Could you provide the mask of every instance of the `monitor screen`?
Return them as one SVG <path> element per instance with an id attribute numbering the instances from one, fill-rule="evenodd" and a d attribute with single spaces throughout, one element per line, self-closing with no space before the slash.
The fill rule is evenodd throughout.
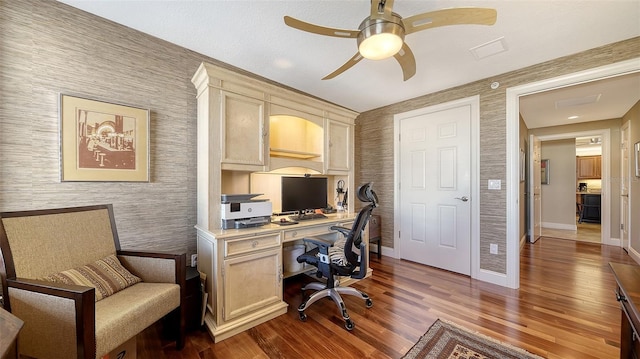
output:
<path id="1" fill-rule="evenodd" d="M 282 177 L 281 197 L 282 203 L 282 211 L 285 212 L 310 210 L 323 208 L 327 208 L 327 178 L 323 177 Z"/>

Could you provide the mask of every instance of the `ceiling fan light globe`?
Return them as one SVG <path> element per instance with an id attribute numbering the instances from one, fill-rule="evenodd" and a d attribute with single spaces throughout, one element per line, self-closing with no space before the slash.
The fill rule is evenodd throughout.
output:
<path id="1" fill-rule="evenodd" d="M 360 32 L 357 39 L 359 53 L 365 58 L 375 60 L 380 60 L 394 56 L 403 46 L 405 31 L 400 17 L 394 13 L 391 19 L 383 19 L 379 18 L 373 19 L 368 18 L 363 21 L 359 27 Z"/>
<path id="2" fill-rule="evenodd" d="M 387 33 L 379 34 L 373 35 L 363 40 L 359 45 L 359 51 L 362 56 L 368 59 L 377 60 L 385 59 L 394 56 L 403 47 L 403 41 L 398 35 Z"/>

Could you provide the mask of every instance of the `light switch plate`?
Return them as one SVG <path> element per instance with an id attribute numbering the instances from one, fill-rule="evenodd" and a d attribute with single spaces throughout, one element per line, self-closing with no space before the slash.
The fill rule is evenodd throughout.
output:
<path id="1" fill-rule="evenodd" d="M 500 190 L 501 188 L 501 180 L 489 179 L 488 182 L 488 189 L 491 190 Z"/>

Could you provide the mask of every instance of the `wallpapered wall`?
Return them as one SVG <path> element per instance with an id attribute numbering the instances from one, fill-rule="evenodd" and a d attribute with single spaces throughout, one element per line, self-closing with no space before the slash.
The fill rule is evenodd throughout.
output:
<path id="1" fill-rule="evenodd" d="M 233 67 L 55 1 L 3 1 L 0 7 L 0 197 L 0 211 L 39 209 L 108 203 L 113 204 L 121 245 L 128 249 L 148 249 L 192 253 L 196 252 L 196 235 L 193 227 L 196 223 L 196 91 L 190 80 L 201 62 L 205 61 L 228 68 Z M 60 182 L 58 103 L 60 93 L 150 109 L 150 183 L 105 182 Z"/>
<path id="2" fill-rule="evenodd" d="M 196 107 L 195 90 L 190 80 L 200 62 L 205 61 L 229 68 L 233 67 L 54 1 L 4 1 L 0 9 L 0 140 L 0 211 L 50 208 L 113 202 L 121 243 L 124 248 L 195 252 L 196 186 Z M 481 268 L 504 273 L 506 256 L 488 256 L 488 243 L 497 243 L 504 249 L 506 234 L 506 210 L 505 151 L 506 132 L 505 88 L 628 59 L 640 54 L 640 37 L 414 99 L 365 113 L 358 118 L 356 129 L 356 182 L 373 181 L 381 202 L 379 210 L 383 220 L 383 245 L 393 247 L 393 114 L 479 94 L 481 98 L 481 164 Z M 58 98 L 60 93 L 74 95 L 151 109 L 150 155 L 151 183 L 83 182 L 60 182 L 58 119 Z M 486 191 L 487 178 L 503 179 L 503 191 Z M 489 88 L 491 81 L 498 81 L 502 84 L 496 91 Z"/>
<path id="3" fill-rule="evenodd" d="M 394 164 L 393 159 L 394 137 L 394 114 L 400 113 L 480 94 L 480 269 L 502 273 L 506 273 L 506 253 L 501 251 L 498 255 L 489 255 L 489 243 L 496 243 L 501 248 L 506 248 L 506 189 L 513 184 L 506 182 L 506 89 L 509 88 L 638 57 L 640 53 L 640 37 L 627 40 L 547 62 L 413 99 L 363 113 L 356 119 L 356 179 L 363 181 L 373 181 L 381 204 L 377 211 L 382 217 L 382 246 L 393 247 L 394 193 Z M 502 191 L 487 190 L 487 179 L 502 179 Z M 500 87 L 494 90 L 490 88 L 490 84 L 495 81 L 500 82 Z"/>

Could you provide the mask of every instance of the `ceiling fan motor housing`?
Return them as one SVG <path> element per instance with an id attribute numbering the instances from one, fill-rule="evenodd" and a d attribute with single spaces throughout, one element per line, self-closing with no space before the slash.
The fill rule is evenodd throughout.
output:
<path id="1" fill-rule="evenodd" d="M 401 17 L 397 13 L 392 13 L 392 17 L 389 19 L 378 18 L 374 19 L 367 17 L 359 26 L 360 31 L 357 38 L 357 42 L 359 51 L 363 57 L 375 60 L 383 59 L 393 56 L 401 49 L 404 42 L 405 30 Z M 386 37 L 393 40 L 391 48 L 381 54 L 379 48 L 376 49 L 377 53 L 369 55 L 368 48 L 372 46 L 379 46 L 378 44 L 374 45 L 371 43 L 376 42 L 377 38 L 383 38 Z"/>

